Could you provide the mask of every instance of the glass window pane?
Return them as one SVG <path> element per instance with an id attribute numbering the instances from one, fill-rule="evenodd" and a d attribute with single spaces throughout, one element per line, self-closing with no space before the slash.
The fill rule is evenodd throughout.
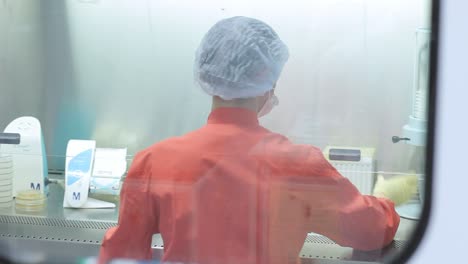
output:
<path id="1" fill-rule="evenodd" d="M 277 1 L 255 0 L 144 1 L 118 0 L 20 1 L 6 0 L 0 3 L 0 130 L 0 212 L 2 256 L 13 260 L 64 263 L 85 260 L 91 263 L 113 259 L 148 259 L 181 263 L 318 263 L 324 261 L 348 261 L 381 262 L 396 257 L 406 249 L 421 223 L 424 200 L 429 191 L 423 189 L 431 173 L 427 158 L 431 146 L 430 85 L 429 72 L 435 37 L 431 22 L 432 1 L 358 0 Z"/>

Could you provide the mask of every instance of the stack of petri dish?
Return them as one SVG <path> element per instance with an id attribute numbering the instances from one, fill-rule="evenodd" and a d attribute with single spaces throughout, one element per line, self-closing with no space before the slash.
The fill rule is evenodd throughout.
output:
<path id="1" fill-rule="evenodd" d="M 0 154 L 0 208 L 6 208 L 11 207 L 13 198 L 13 193 L 12 195 L 13 187 L 13 164 L 12 159 L 10 155 Z"/>
<path id="2" fill-rule="evenodd" d="M 35 190 L 25 190 L 21 191 L 18 191 L 17 195 L 15 200 L 16 210 L 20 211 L 29 212 L 38 212 L 44 210 L 46 203 L 47 198 L 44 194 L 39 191 Z"/>

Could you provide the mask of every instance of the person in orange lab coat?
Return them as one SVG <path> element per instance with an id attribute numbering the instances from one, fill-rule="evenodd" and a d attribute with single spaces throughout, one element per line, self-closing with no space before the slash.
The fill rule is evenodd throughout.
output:
<path id="1" fill-rule="evenodd" d="M 258 118 L 270 112 L 278 102 L 275 93 L 275 85 L 289 56 L 287 47 L 271 27 L 261 21 L 246 17 L 234 17 L 218 21 L 205 35 L 197 51 L 194 69 L 196 81 L 206 93 L 212 96 L 212 109 L 206 125 L 183 136 L 171 138 L 155 144 L 137 154 L 122 187 L 118 225 L 106 231 L 99 256 L 99 263 L 105 263 L 114 258 L 152 259 L 151 243 L 153 234 L 160 233 L 164 242 L 163 262 L 208 264 L 217 263 L 296 263 L 307 233 L 313 232 L 325 235 L 340 245 L 362 250 L 372 250 L 384 247 L 393 240 L 400 221 L 390 198 L 363 195 L 326 160 L 320 150 L 314 146 L 293 144 L 286 137 L 268 130 L 259 124 Z"/>

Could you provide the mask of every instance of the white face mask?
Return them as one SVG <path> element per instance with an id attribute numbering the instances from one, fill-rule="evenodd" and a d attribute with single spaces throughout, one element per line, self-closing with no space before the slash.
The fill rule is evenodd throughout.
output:
<path id="1" fill-rule="evenodd" d="M 257 115 L 258 117 L 262 117 L 266 115 L 271 112 L 272 109 L 279 104 L 279 101 L 277 97 L 274 94 L 268 98 L 260 110 Z"/>

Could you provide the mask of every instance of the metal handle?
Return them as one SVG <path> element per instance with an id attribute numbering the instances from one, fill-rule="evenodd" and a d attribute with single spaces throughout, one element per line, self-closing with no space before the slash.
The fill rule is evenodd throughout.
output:
<path id="1" fill-rule="evenodd" d="M 406 138 L 395 136 L 392 137 L 392 142 L 395 143 L 397 143 L 402 140 L 407 141 L 411 140 L 409 139 L 411 138 Z"/>
<path id="2" fill-rule="evenodd" d="M 18 145 L 20 144 L 20 140 L 21 136 L 19 133 L 0 133 L 0 144 L 9 144 Z"/>

